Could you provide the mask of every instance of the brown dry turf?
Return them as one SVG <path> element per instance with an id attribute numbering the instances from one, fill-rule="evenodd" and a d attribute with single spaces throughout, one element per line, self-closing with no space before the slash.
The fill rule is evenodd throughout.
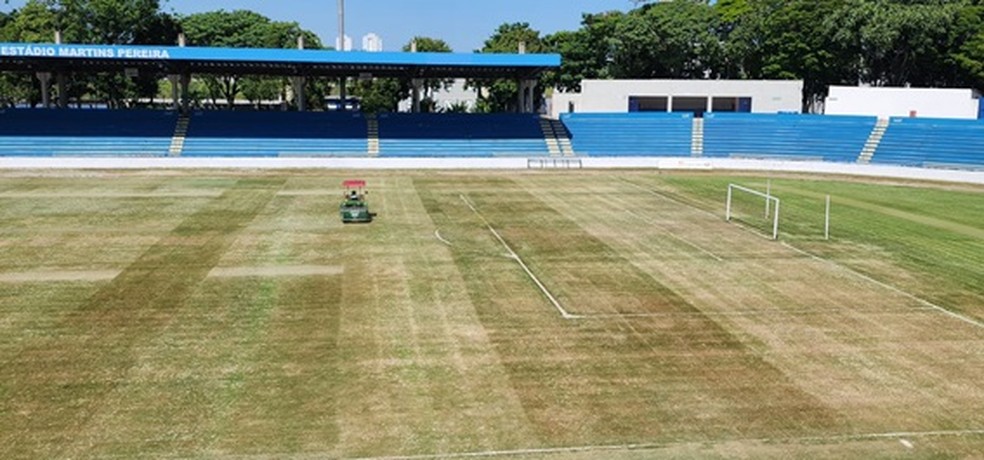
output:
<path id="1" fill-rule="evenodd" d="M 0 177 L 0 458 L 214 457 L 366 457 L 481 453 L 536 458 L 789 458 L 974 458 L 984 451 L 984 243 L 984 190 L 968 186 L 959 190 L 776 178 L 775 189 L 790 207 L 785 244 L 766 240 L 752 219 L 741 226 L 722 222 L 723 183 L 761 184 L 761 178 L 641 173 L 367 173 L 377 223 L 359 226 L 340 225 L 332 186 L 353 175 L 318 172 L 97 173 L 91 177 L 45 173 Z M 843 193 L 835 241 L 821 242 L 808 224 L 811 200 L 830 192 Z M 485 224 L 496 230 L 575 319 L 563 319 Z M 949 211 L 932 210 L 921 202 L 944 204 Z M 966 322 L 934 308 L 958 312 Z M 887 190 L 901 198 L 886 202 Z"/>

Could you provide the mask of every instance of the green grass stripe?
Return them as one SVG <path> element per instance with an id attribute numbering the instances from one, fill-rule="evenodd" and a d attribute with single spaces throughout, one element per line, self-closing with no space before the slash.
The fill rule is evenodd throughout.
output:
<path id="1" fill-rule="evenodd" d="M 577 445 L 587 439 L 605 439 L 612 442 L 635 442 L 642 439 L 673 440 L 710 438 L 738 433 L 749 436 L 786 430 L 825 430 L 836 424 L 836 416 L 713 320 L 704 315 L 657 280 L 630 264 L 621 254 L 508 179 L 474 180 L 448 188 L 439 180 L 417 179 L 414 184 L 435 224 L 449 235 L 455 245 L 449 248 L 468 289 L 469 296 L 530 421 L 544 445 Z M 653 312 L 685 313 L 671 318 L 611 318 L 601 321 L 565 320 L 539 297 L 538 292 L 513 261 L 502 256 L 503 249 L 474 214 L 454 197 L 465 192 L 495 227 L 551 287 L 572 304 L 603 306 L 601 300 L 633 302 Z M 707 413 L 710 407 L 729 407 L 728 411 Z M 616 313 L 620 306 L 616 305 L 598 313 Z M 687 427 L 701 426 L 699 436 Z"/>
<path id="2" fill-rule="evenodd" d="M 1 426 L 11 427 L 19 433 L 5 433 L 16 442 L 6 444 L 2 457 L 51 457 L 72 443 L 73 437 L 102 406 L 102 399 L 116 387 L 131 384 L 125 380 L 128 369 L 137 364 L 135 348 L 151 340 L 180 314 L 185 302 L 219 260 L 241 230 L 268 204 L 282 184 L 283 180 L 248 179 L 240 181 L 185 220 L 138 258 L 118 276 L 96 292 L 58 326 L 59 334 L 30 343 L 0 369 L 4 398 Z"/>

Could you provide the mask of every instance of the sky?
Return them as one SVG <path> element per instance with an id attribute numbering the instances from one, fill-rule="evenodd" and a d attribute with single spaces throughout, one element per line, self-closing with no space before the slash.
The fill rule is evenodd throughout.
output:
<path id="1" fill-rule="evenodd" d="M 457 52 L 469 52 L 481 48 L 484 42 L 500 24 L 510 22 L 527 22 L 545 35 L 561 30 L 573 30 L 578 28 L 583 12 L 598 12 L 614 10 L 627 11 L 633 7 L 631 0 L 353 0 L 346 0 L 346 35 L 352 36 L 354 49 L 361 49 L 362 37 L 371 31 L 382 37 L 385 51 L 397 51 L 413 37 L 419 35 L 443 39 Z M 319 35 L 325 45 L 334 46 L 338 33 L 337 0 L 171 0 L 163 2 L 165 11 L 181 14 L 189 14 L 220 9 L 230 10 L 249 9 L 279 21 L 294 21 Z M 0 1 L 0 11 L 8 11 L 24 4 L 25 0 L 11 0 L 6 4 Z"/>

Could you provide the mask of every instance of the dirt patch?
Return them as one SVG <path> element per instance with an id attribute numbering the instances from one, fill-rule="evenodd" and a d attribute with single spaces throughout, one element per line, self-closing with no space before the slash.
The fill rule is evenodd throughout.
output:
<path id="1" fill-rule="evenodd" d="M 295 277 L 318 276 L 332 276 L 344 274 L 343 267 L 337 266 L 299 265 L 301 266 L 280 266 L 258 267 L 216 267 L 209 273 L 209 277 L 224 278 L 261 277 Z"/>
<path id="2" fill-rule="evenodd" d="M 89 282 L 113 280 L 120 272 L 120 270 L 90 270 L 88 271 L 46 271 L 16 272 L 0 273 L 0 283 L 21 283 L 44 282 L 61 282 L 82 281 Z"/>

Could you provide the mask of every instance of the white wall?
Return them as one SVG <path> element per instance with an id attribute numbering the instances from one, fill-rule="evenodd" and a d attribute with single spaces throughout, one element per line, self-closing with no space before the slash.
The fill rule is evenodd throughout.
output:
<path id="1" fill-rule="evenodd" d="M 803 82 L 799 80 L 583 80 L 581 93 L 554 93 L 551 108 L 551 116 L 557 118 L 562 113 L 568 112 L 569 102 L 573 102 L 575 112 L 628 112 L 629 97 L 732 97 L 736 98 L 747 97 L 752 98 L 752 113 L 800 112 L 802 107 Z"/>
<path id="2" fill-rule="evenodd" d="M 909 117 L 913 111 L 917 117 L 936 118 L 977 119 L 978 111 L 978 103 L 975 92 L 970 89 L 897 88 L 831 86 L 829 95 L 826 100 L 825 113 L 829 115 L 860 115 L 886 117 Z"/>
<path id="3" fill-rule="evenodd" d="M 478 95 L 475 89 L 465 88 L 466 79 L 455 79 L 451 87 L 446 90 L 438 91 L 433 94 L 437 108 L 448 108 L 455 104 L 464 104 L 468 106 L 469 110 L 474 109 L 477 103 Z M 402 112 L 410 112 L 412 108 L 412 102 L 409 98 L 400 102 L 397 109 Z"/>

